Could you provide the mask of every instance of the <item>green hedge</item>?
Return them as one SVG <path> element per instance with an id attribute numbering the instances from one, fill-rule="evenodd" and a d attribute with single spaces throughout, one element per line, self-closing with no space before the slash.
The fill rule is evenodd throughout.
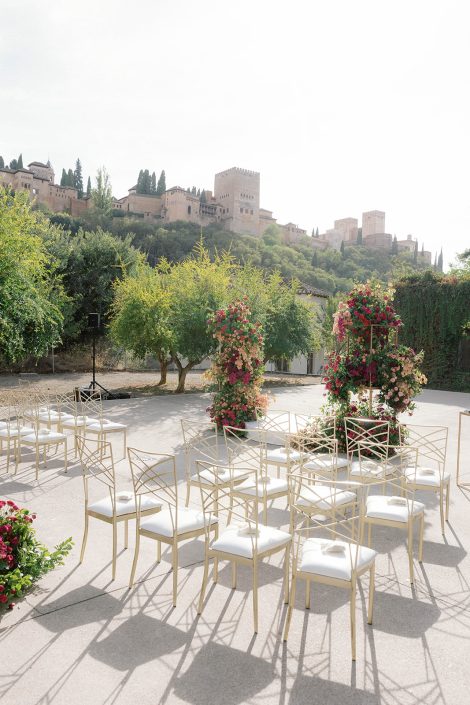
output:
<path id="1" fill-rule="evenodd" d="M 463 391 L 470 391 L 470 371 L 459 355 L 464 337 L 463 327 L 470 319 L 470 275 L 465 274 L 453 275 L 443 275 L 429 271 L 423 274 L 412 275 L 399 281 L 396 285 L 395 306 L 405 326 L 400 330 L 400 341 L 418 351 L 424 349 L 425 356 L 422 368 L 428 379 L 428 386 L 433 388 Z"/>

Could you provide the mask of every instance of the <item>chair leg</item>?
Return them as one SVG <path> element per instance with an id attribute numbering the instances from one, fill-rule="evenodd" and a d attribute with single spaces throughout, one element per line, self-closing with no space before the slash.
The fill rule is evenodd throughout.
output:
<path id="1" fill-rule="evenodd" d="M 64 472 L 67 473 L 68 465 L 68 456 L 67 441 L 65 438 L 64 443 Z"/>
<path id="2" fill-rule="evenodd" d="M 36 445 L 35 454 L 35 473 L 36 481 L 38 480 L 39 470 L 40 454 L 39 447 L 40 446 Z"/>
<path id="3" fill-rule="evenodd" d="M 296 576 L 294 571 L 292 577 L 291 588 L 289 601 L 289 605 L 287 613 L 285 626 L 283 638 L 283 641 L 287 641 L 292 615 L 293 608 L 295 603 L 296 585 Z"/>
<path id="4" fill-rule="evenodd" d="M 253 610 L 254 628 L 254 632 L 258 634 L 258 564 L 255 559 L 253 562 Z"/>
<path id="5" fill-rule="evenodd" d="M 176 607 L 177 599 L 178 575 L 178 544 L 176 539 L 173 544 L 172 555 L 173 579 L 173 607 Z"/>
<path id="6" fill-rule="evenodd" d="M 136 535 L 135 546 L 134 557 L 131 572 L 129 583 L 129 588 L 133 588 L 132 587 L 134 583 L 135 574 L 137 566 L 139 552 L 140 544 L 140 540 L 139 523 L 140 522 L 136 521 Z"/>
<path id="7" fill-rule="evenodd" d="M 441 527 L 441 532 L 444 536 L 445 532 L 445 528 L 444 509 L 444 499 L 443 488 L 441 487 L 439 494 L 440 515 Z"/>
<path id="8" fill-rule="evenodd" d="M 185 506 L 188 507 L 190 498 L 190 482 L 188 478 L 187 482 L 186 493 Z"/>
<path id="9" fill-rule="evenodd" d="M 375 563 L 373 563 L 370 569 L 369 591 L 368 608 L 368 624 L 372 624 L 373 618 L 373 606 L 374 602 L 375 582 Z"/>
<path id="10" fill-rule="evenodd" d="M 263 500 L 263 521 L 264 525 L 267 525 L 267 504 L 268 500 L 267 497 L 267 493 L 265 493 Z"/>
<path id="11" fill-rule="evenodd" d="M 232 581 L 231 585 L 232 589 L 236 589 L 237 583 L 237 565 L 236 561 L 232 561 Z"/>
<path id="12" fill-rule="evenodd" d="M 372 524 L 370 521 L 368 524 L 368 547 L 372 546 L 371 545 L 372 533 Z"/>
<path id="13" fill-rule="evenodd" d="M 311 584 L 310 580 L 307 579 L 305 582 L 305 609 L 310 609 L 310 602 Z"/>
<path id="14" fill-rule="evenodd" d="M 84 562 L 83 561 L 88 536 L 89 520 L 89 516 L 86 510 L 85 513 L 85 524 L 83 537 L 82 542 L 80 557 L 80 563 Z"/>
<path id="15" fill-rule="evenodd" d="M 218 579 L 218 558 L 216 557 L 214 557 L 213 574 L 213 582 L 216 583 L 217 583 Z"/>
<path id="16" fill-rule="evenodd" d="M 125 520 L 124 531 L 124 548 L 127 549 L 128 547 L 128 520 Z"/>
<path id="17" fill-rule="evenodd" d="M 160 563 L 161 561 L 161 541 L 157 541 L 157 563 Z"/>
<path id="18" fill-rule="evenodd" d="M 408 549 L 409 561 L 410 579 L 410 583 L 413 584 L 414 582 L 414 576 L 413 553 L 413 522 L 409 520 L 408 525 Z"/>
<path id="19" fill-rule="evenodd" d="M 423 562 L 423 550 L 424 528 L 424 511 L 421 517 L 420 528 L 419 546 L 418 557 L 419 562 Z"/>
<path id="20" fill-rule="evenodd" d="M 287 604 L 289 603 L 289 579 L 290 567 L 289 562 L 290 546 L 287 546 L 285 551 L 284 568 L 284 603 Z"/>
<path id="21" fill-rule="evenodd" d="M 206 548 L 205 554 L 203 578 L 200 595 L 197 613 L 200 615 L 202 613 L 204 601 L 204 597 L 207 583 L 208 576 L 209 562 L 209 556 Z"/>
<path id="22" fill-rule="evenodd" d="M 356 659 L 356 581 L 353 579 L 351 588 L 350 605 L 350 611 L 351 633 L 351 640 L 352 660 L 355 661 Z"/>
<path id="23" fill-rule="evenodd" d="M 115 578 L 116 570 L 117 543 L 117 524 L 115 520 L 114 520 L 112 525 L 113 529 L 113 545 L 112 568 L 112 580 L 116 579 Z"/>
<path id="24" fill-rule="evenodd" d="M 123 455 L 124 459 L 126 457 L 127 441 L 127 429 L 124 429 L 124 448 Z"/>

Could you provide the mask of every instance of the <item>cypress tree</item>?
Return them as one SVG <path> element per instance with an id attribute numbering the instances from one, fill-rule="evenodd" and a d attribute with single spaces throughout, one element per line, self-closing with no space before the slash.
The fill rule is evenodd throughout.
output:
<path id="1" fill-rule="evenodd" d="M 197 195 L 196 193 L 197 197 L 201 198 L 200 197 L 201 193 L 200 191 L 200 188 L 197 189 Z"/>
<path id="2" fill-rule="evenodd" d="M 14 159 L 10 161 L 9 167 L 11 170 L 15 170 L 18 168 L 18 164 L 16 159 Z"/>
<path id="3" fill-rule="evenodd" d="M 318 254 L 316 250 L 315 250 L 312 257 L 311 263 L 314 268 L 318 267 Z"/>
<path id="4" fill-rule="evenodd" d="M 442 247 L 437 261 L 437 268 L 439 272 L 443 272 L 443 254 Z"/>
<path id="5" fill-rule="evenodd" d="M 193 186 L 191 190 L 191 194 L 195 196 L 197 195 L 197 190 L 195 186 Z"/>
<path id="6" fill-rule="evenodd" d="M 74 187 L 74 173 L 72 169 L 69 169 L 67 175 L 67 183 L 66 185 L 70 187 Z"/>
<path id="7" fill-rule="evenodd" d="M 81 163 L 79 158 L 77 158 L 74 173 L 74 186 L 78 192 L 78 198 L 83 198 L 83 183 L 82 168 Z"/>
<path id="8" fill-rule="evenodd" d="M 203 189 L 200 196 L 200 201 L 203 205 L 204 204 L 207 202 L 207 198 L 205 190 Z"/>
<path id="9" fill-rule="evenodd" d="M 362 228 L 358 228 L 357 239 L 356 244 L 358 245 L 362 245 L 363 240 L 362 239 Z"/>
<path id="10" fill-rule="evenodd" d="M 89 175 L 87 182 L 86 196 L 89 197 L 91 196 L 91 179 Z"/>
<path id="11" fill-rule="evenodd" d="M 159 196 L 163 194 L 166 190 L 166 179 L 165 172 L 163 169 L 162 171 L 158 181 L 156 192 Z"/>
<path id="12" fill-rule="evenodd" d="M 416 239 L 415 244 L 415 245 L 413 257 L 413 263 L 416 265 L 418 261 L 418 243 Z"/>
<path id="13" fill-rule="evenodd" d="M 319 237 L 319 230 L 317 226 L 316 231 L 316 237 Z"/>
<path id="14" fill-rule="evenodd" d="M 137 193 L 142 193 L 143 183 L 143 171 L 142 168 L 139 172 L 138 178 L 137 181 L 137 189 L 136 187 Z"/>
<path id="15" fill-rule="evenodd" d="M 5 165 L 3 157 L 0 154 L 0 168 L 2 168 L 3 169 Z"/>
<path id="16" fill-rule="evenodd" d="M 396 235 L 394 235 L 391 248 L 391 254 L 393 255 L 397 255 L 398 253 L 398 243 Z"/>
<path id="17" fill-rule="evenodd" d="M 151 183 L 151 179 L 150 174 L 148 169 L 145 169 L 143 173 L 142 182 L 142 193 L 144 194 L 148 194 L 150 193 Z"/>
<path id="18" fill-rule="evenodd" d="M 156 176 L 155 172 L 152 172 L 151 179 L 150 193 L 155 194 L 157 193 L 156 180 Z"/>
<path id="19" fill-rule="evenodd" d="M 20 154 L 17 163 L 17 167 L 18 169 L 23 168 L 23 163 L 22 154 Z"/>
<path id="20" fill-rule="evenodd" d="M 67 174 L 64 168 L 63 167 L 62 171 L 60 183 L 60 187 L 61 185 L 62 187 L 67 185 Z"/>
<path id="21" fill-rule="evenodd" d="M 344 256 L 345 258 L 345 248 L 344 241 L 342 241 L 341 244 L 340 248 L 340 252 L 343 258 Z"/>

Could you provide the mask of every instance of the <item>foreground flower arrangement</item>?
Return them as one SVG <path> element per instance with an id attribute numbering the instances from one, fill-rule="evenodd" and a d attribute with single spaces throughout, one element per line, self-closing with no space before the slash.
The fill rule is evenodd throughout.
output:
<path id="1" fill-rule="evenodd" d="M 252 322 L 250 310 L 244 301 L 236 301 L 224 310 L 217 311 L 208 321 L 209 328 L 219 344 L 219 349 L 207 374 L 210 379 L 218 385 L 218 390 L 215 394 L 212 405 L 208 409 L 211 420 L 215 422 L 219 430 L 227 425 L 243 429 L 246 421 L 255 419 L 257 414 L 261 413 L 267 408 L 267 397 L 261 393 L 264 369 L 263 364 L 263 338 L 260 324 Z"/>
<path id="2" fill-rule="evenodd" d="M 405 411 L 411 414 L 414 408 L 413 400 L 427 380 L 419 367 L 423 359 L 423 353 L 417 353 L 409 347 L 397 344 L 396 334 L 402 323 L 393 306 L 393 290 L 384 288 L 378 283 L 367 283 L 353 288 L 345 302 L 341 302 L 335 315 L 333 329 L 337 342 L 337 349 L 329 354 L 325 368 L 324 380 L 328 402 L 326 413 L 334 413 L 337 418 L 337 431 L 340 450 L 344 451 L 346 446 L 343 421 L 345 416 L 359 416 L 390 421 L 390 444 L 398 442 L 398 429 L 397 414 Z M 378 393 L 372 402 L 372 389 Z"/>
<path id="3" fill-rule="evenodd" d="M 31 524 L 37 517 L 26 509 L 21 509 L 11 500 L 0 500 L 0 606 L 7 606 L 11 609 L 14 605 L 13 600 L 21 596 L 41 577 L 59 565 L 63 564 L 63 559 L 70 551 L 73 545 L 71 538 L 62 542 L 51 552 L 36 539 L 35 531 Z"/>

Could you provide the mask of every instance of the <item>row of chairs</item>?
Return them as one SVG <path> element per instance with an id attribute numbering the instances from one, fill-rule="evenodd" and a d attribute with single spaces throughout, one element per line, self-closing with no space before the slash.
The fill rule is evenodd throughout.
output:
<path id="1" fill-rule="evenodd" d="M 99 441 L 106 440 L 108 434 L 122 433 L 124 438 L 124 455 L 126 447 L 126 425 L 109 420 L 104 417 L 103 405 L 101 395 L 97 392 L 90 393 L 85 397 L 78 398 L 72 393 L 51 395 L 29 385 L 2 395 L 2 403 L 0 407 L 0 453 L 6 448 L 6 472 L 10 471 L 11 457 L 14 461 L 16 474 L 21 457 L 21 447 L 25 446 L 34 450 L 36 478 L 38 480 L 41 455 L 45 465 L 49 453 L 59 454 L 59 449 L 63 451 L 64 469 L 67 473 L 68 451 L 68 442 L 72 437 L 77 455 L 77 438 L 82 435 L 95 436 Z"/>
<path id="2" fill-rule="evenodd" d="M 290 428 L 263 428 L 263 422 L 245 430 L 242 438 L 239 429 L 224 428 L 224 442 L 214 427 L 183 421 L 187 479 L 185 507 L 179 500 L 175 457 L 128 449 L 134 493 L 119 493 L 116 488 L 111 444 L 82 438 L 78 440 L 85 481 L 86 515 L 81 557 L 82 561 L 88 537 L 88 517 L 103 519 L 113 525 L 113 579 L 116 571 L 117 523 L 125 522 L 125 543 L 127 547 L 129 521 L 136 518 L 136 544 L 129 585 L 134 583 L 141 536 L 157 540 L 157 562 L 161 557 L 161 543 L 172 545 L 173 585 L 173 605 L 177 599 L 178 543 L 197 536 L 205 537 L 204 571 L 198 611 L 202 612 L 210 562 L 214 561 L 213 578 L 217 581 L 219 559 L 232 562 L 232 587 L 236 586 L 238 564 L 250 565 L 253 570 L 253 599 L 254 629 L 258 631 L 258 567 L 260 562 L 274 553 L 285 551 L 284 599 L 289 605 L 284 635 L 287 639 L 298 579 L 305 579 L 308 585 L 306 607 L 310 602 L 310 582 L 320 582 L 349 588 L 351 601 L 351 634 L 352 654 L 355 659 L 355 605 L 357 580 L 367 571 L 370 575 L 368 622 L 372 620 L 375 553 L 370 547 L 372 526 L 376 524 L 407 529 L 410 577 L 413 582 L 413 528 L 419 524 L 419 560 L 422 560 L 424 505 L 414 499 L 415 490 L 429 487 L 418 483 L 420 455 L 430 461 L 429 445 L 439 446 L 438 465 L 442 462 L 442 449 L 436 441 L 437 426 L 424 433 L 427 449 L 410 443 L 410 426 L 406 430 L 407 445 L 392 448 L 382 432 L 374 437 L 372 421 L 363 424 L 366 434 L 353 429 L 354 452 L 347 452 L 345 459 L 338 454 L 336 439 L 313 419 L 291 434 Z M 283 497 L 289 508 L 289 531 L 267 525 L 267 501 Z M 98 502 L 89 503 L 88 484 L 92 476 L 107 485 L 108 496 Z M 200 498 L 196 508 L 189 508 L 191 486 L 199 488 Z M 346 478 L 340 481 L 338 461 L 342 462 Z M 363 546 L 366 527 L 368 531 L 368 546 Z M 275 475 L 269 473 L 270 464 L 277 468 Z M 263 508 L 263 523 L 259 519 L 259 506 Z"/>

